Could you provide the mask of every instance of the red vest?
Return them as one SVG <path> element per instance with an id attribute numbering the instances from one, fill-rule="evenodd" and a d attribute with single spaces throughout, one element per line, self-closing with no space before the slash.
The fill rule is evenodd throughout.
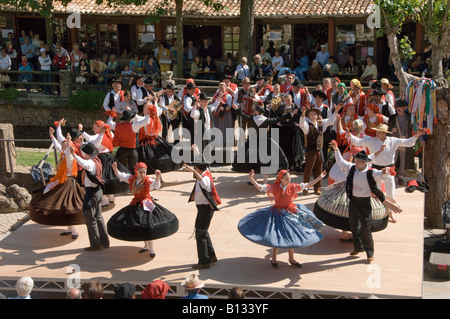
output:
<path id="1" fill-rule="evenodd" d="M 208 170 L 206 170 L 204 174 L 204 175 L 209 177 L 211 182 L 211 194 L 213 197 L 217 205 L 219 205 L 222 203 L 221 199 L 220 199 L 214 184 L 213 177 L 210 171 Z"/>
<path id="2" fill-rule="evenodd" d="M 145 200 L 149 200 L 153 201 L 150 195 L 150 186 L 152 182 L 148 176 L 146 176 L 145 180 L 141 181 L 138 185 L 134 185 L 138 175 L 134 175 L 129 178 L 129 183 L 131 191 L 132 190 L 134 197 L 132 200 L 131 205 L 135 205 L 139 202 L 141 202 Z"/>
<path id="3" fill-rule="evenodd" d="M 116 124 L 113 141 L 113 146 L 116 147 L 132 148 L 136 148 L 136 134 L 132 129 L 132 123 L 128 122 L 121 122 Z"/>
<path id="4" fill-rule="evenodd" d="M 366 125 L 366 127 L 365 134 L 369 136 L 374 137 L 376 136 L 376 131 L 371 128 L 376 128 L 379 124 L 383 123 L 383 118 L 382 114 L 376 114 L 376 122 L 374 123 L 370 122 L 370 119 L 368 115 L 366 114 L 363 119 Z"/>
<path id="5" fill-rule="evenodd" d="M 284 94 L 293 90 L 293 88 L 292 84 L 290 85 L 286 83 L 284 83 L 280 88 L 280 92 Z"/>

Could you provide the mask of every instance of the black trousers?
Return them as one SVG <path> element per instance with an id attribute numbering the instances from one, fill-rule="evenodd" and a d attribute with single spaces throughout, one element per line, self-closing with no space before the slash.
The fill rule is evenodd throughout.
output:
<path id="1" fill-rule="evenodd" d="M 115 155 L 116 160 L 118 161 L 130 170 L 130 172 L 134 172 L 134 168 L 138 161 L 138 153 L 136 149 L 137 148 L 128 148 L 120 147 L 117 151 Z"/>
<path id="2" fill-rule="evenodd" d="M 185 117 L 183 114 L 182 123 L 182 127 L 188 130 L 189 132 L 189 145 L 192 145 L 194 142 L 195 123 L 194 119 L 189 114 Z M 187 137 L 182 137 L 185 138 Z"/>
<path id="3" fill-rule="evenodd" d="M 168 135 L 169 127 L 172 126 L 172 131 L 173 131 L 178 128 L 179 128 L 180 124 L 180 114 L 174 119 L 170 121 L 166 116 L 164 113 L 162 115 L 161 113 L 162 133 L 162 137 L 166 140 L 168 140 Z M 178 143 L 180 141 L 178 140 L 174 140 L 174 145 Z"/>
<path id="4" fill-rule="evenodd" d="M 374 245 L 371 228 L 371 210 L 370 197 L 364 198 L 352 197 L 349 203 L 349 219 L 350 227 L 353 237 L 354 251 L 362 252 L 365 251 L 368 257 L 372 257 L 374 253 Z"/>
<path id="5" fill-rule="evenodd" d="M 210 259 L 216 257 L 215 251 L 210 238 L 208 230 L 214 213 L 214 211 L 209 204 L 207 205 L 197 205 L 197 216 L 195 222 L 195 235 L 197 244 L 198 262 L 200 264 L 210 264 Z"/>
<path id="6" fill-rule="evenodd" d="M 97 187 L 94 188 L 90 187 L 85 187 L 86 193 L 83 202 L 83 209 L 84 217 L 88 232 L 90 247 L 98 247 L 102 245 L 109 245 L 110 241 L 106 230 L 106 226 L 102 214 L 102 210 L 101 206 L 103 193 L 101 188 Z"/>

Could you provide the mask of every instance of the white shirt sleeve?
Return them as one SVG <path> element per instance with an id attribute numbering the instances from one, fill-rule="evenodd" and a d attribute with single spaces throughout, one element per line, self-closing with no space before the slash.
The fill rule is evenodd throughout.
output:
<path id="1" fill-rule="evenodd" d="M 198 111 L 196 108 L 191 108 L 190 115 L 194 120 L 198 120 L 200 115 L 199 109 Z"/>
<path id="2" fill-rule="evenodd" d="M 193 108 L 192 103 L 192 99 L 188 98 L 184 98 L 184 110 L 187 112 L 191 112 L 192 108 Z"/>
<path id="3" fill-rule="evenodd" d="M 211 182 L 209 177 L 205 176 L 204 175 L 201 181 L 199 181 L 200 186 L 208 192 L 211 192 Z"/>
<path id="4" fill-rule="evenodd" d="M 372 137 L 368 136 L 364 136 L 363 138 L 359 138 L 351 134 L 350 133 L 350 137 L 348 137 L 348 138 L 353 145 L 356 146 L 363 147 L 367 147 L 368 149 Z"/>
<path id="5" fill-rule="evenodd" d="M 128 183 L 129 182 L 129 178 L 133 175 L 125 173 L 120 171 L 118 171 L 118 176 L 121 181 L 124 182 Z"/>
<path id="6" fill-rule="evenodd" d="M 111 128 L 111 130 L 115 130 L 116 122 L 114 122 L 112 117 L 108 117 L 107 123 Z"/>
<path id="7" fill-rule="evenodd" d="M 395 149 L 399 147 L 413 147 L 416 142 L 417 138 L 414 136 L 412 137 L 407 139 L 399 138 L 392 138 L 393 140 L 393 148 Z"/>
<path id="8" fill-rule="evenodd" d="M 162 186 L 161 185 L 160 181 L 156 180 L 157 179 L 150 178 L 151 184 L 150 190 L 158 189 Z"/>
<path id="9" fill-rule="evenodd" d="M 60 152 L 62 151 L 62 147 L 58 140 L 52 135 L 51 138 L 52 141 L 55 149 L 58 151 L 56 152 Z"/>
<path id="10" fill-rule="evenodd" d="M 108 92 L 105 97 L 104 101 L 103 102 L 103 107 L 105 111 L 107 111 L 111 110 L 109 106 L 109 100 L 110 92 Z"/>
<path id="11" fill-rule="evenodd" d="M 90 135 L 85 132 L 82 133 L 84 134 L 82 134 L 84 138 L 87 142 L 91 142 L 97 139 L 98 135 L 99 134 L 94 135 Z"/>
<path id="12" fill-rule="evenodd" d="M 308 135 L 309 131 L 309 126 L 307 122 L 306 123 L 306 118 L 305 116 L 301 116 L 300 118 L 300 122 L 299 125 L 305 135 Z"/>
<path id="13" fill-rule="evenodd" d="M 94 162 L 91 160 L 86 160 L 82 158 L 75 154 L 74 157 L 78 164 L 83 168 L 87 170 L 94 175 L 95 175 L 96 171 L 96 167 Z"/>
<path id="14" fill-rule="evenodd" d="M 372 168 L 373 173 L 373 176 L 376 182 L 379 183 L 384 180 L 386 179 L 389 174 L 383 174 L 381 170 L 373 169 Z"/>
<path id="15" fill-rule="evenodd" d="M 58 125 L 56 129 L 56 137 L 59 143 L 62 143 L 65 139 L 62 133 L 62 130 L 60 125 Z"/>
<path id="16" fill-rule="evenodd" d="M 336 162 L 341 169 L 344 173 L 348 173 L 353 165 L 353 164 L 343 159 L 340 153 L 339 149 L 334 150 Z"/>
<path id="17" fill-rule="evenodd" d="M 151 119 L 150 118 L 147 114 L 142 120 L 136 121 L 132 123 L 132 130 L 136 133 L 138 132 L 140 128 L 144 127 L 146 125 L 150 124 Z"/>
<path id="18" fill-rule="evenodd" d="M 336 119 L 336 113 L 333 113 L 332 116 L 326 119 L 323 119 L 322 122 L 323 131 L 324 131 L 330 126 L 331 126 L 335 123 Z"/>

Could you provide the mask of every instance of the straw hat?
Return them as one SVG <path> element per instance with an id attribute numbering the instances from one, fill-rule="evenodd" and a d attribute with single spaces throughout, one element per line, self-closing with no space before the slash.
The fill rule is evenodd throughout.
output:
<path id="1" fill-rule="evenodd" d="M 383 84 L 389 85 L 388 86 L 388 88 L 390 89 L 394 88 L 393 87 L 390 83 L 388 79 L 384 78 L 379 81 Z"/>
<path id="2" fill-rule="evenodd" d="M 372 129 L 376 131 L 377 131 L 391 134 L 392 133 L 388 131 L 388 125 L 384 124 L 380 124 L 375 128 Z"/>
<path id="3" fill-rule="evenodd" d="M 199 279 L 197 274 L 195 273 L 193 273 L 186 276 L 185 281 L 183 284 L 184 285 L 186 290 L 190 290 L 197 289 L 204 287 L 204 283 Z"/>

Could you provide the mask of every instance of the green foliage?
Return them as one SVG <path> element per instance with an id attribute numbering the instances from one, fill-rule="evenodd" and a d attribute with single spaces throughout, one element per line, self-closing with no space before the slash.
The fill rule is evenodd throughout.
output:
<path id="1" fill-rule="evenodd" d="M 0 99 L 4 100 L 8 103 L 12 103 L 13 102 L 17 99 L 20 94 L 17 90 L 16 88 L 12 87 L 6 89 L 0 90 Z"/>
<path id="2" fill-rule="evenodd" d="M 376 31 L 377 38 L 383 36 L 386 32 L 395 30 L 397 34 L 401 31 L 401 27 L 408 19 L 414 22 L 417 20 L 417 16 L 415 13 L 420 2 L 425 0 L 410 0 L 406 1 L 402 0 L 374 0 L 373 2 L 379 6 L 382 10 L 381 15 L 381 28 Z M 387 26 L 391 28 L 391 30 L 386 30 Z"/>
<path id="3" fill-rule="evenodd" d="M 104 98 L 105 98 L 105 94 L 103 91 L 99 91 L 95 90 L 93 91 L 77 90 L 75 94 L 71 95 L 69 99 L 69 106 L 83 112 L 93 112 L 101 110 Z"/>
<path id="4" fill-rule="evenodd" d="M 408 37 L 406 36 L 405 36 L 400 40 L 399 45 L 399 52 L 402 59 L 403 60 L 409 60 L 413 58 L 416 53 L 411 46 L 411 43 Z"/>

